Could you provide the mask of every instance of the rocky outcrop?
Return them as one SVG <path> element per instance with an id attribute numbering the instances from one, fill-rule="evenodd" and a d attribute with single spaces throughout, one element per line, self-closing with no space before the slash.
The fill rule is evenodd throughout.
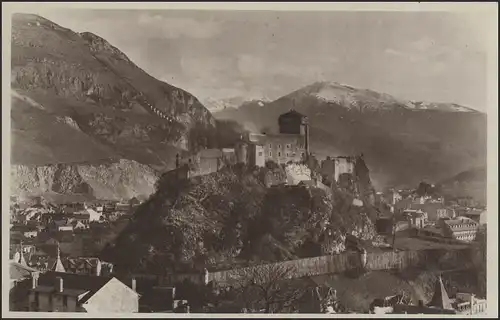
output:
<path id="1" fill-rule="evenodd" d="M 128 199 L 135 197 L 146 197 L 153 193 L 155 184 L 157 180 L 157 173 L 147 166 L 128 160 L 121 160 L 117 162 L 96 165 L 86 164 L 62 164 L 39 166 L 13 165 L 11 174 L 12 195 L 41 195 L 48 193 L 84 195 L 91 198 L 115 200 Z"/>
<path id="2" fill-rule="evenodd" d="M 311 171 L 306 165 L 302 164 L 290 164 L 285 166 L 285 169 L 287 177 L 287 184 L 292 185 L 296 185 L 302 181 L 306 181 L 311 180 Z"/>

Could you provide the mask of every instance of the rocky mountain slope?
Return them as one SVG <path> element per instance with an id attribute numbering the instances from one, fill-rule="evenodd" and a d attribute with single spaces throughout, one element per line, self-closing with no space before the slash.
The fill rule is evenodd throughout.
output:
<path id="1" fill-rule="evenodd" d="M 22 165 L 14 165 L 12 171 L 13 193 L 21 195 L 44 195 L 52 193 L 61 194 L 81 195 L 81 199 L 91 199 L 100 198 L 113 200 L 130 199 L 134 197 L 145 198 L 154 192 L 154 186 L 157 180 L 157 172 L 147 166 L 131 160 L 121 159 L 116 162 L 87 164 L 57 164 L 33 167 Z"/>
<path id="2" fill-rule="evenodd" d="M 261 107 L 253 107 L 224 110 L 215 114 L 218 119 L 231 119 L 258 130 L 268 128 L 277 131 L 277 117 L 292 108 L 308 116 L 310 121 L 311 149 L 319 158 L 338 155 L 363 154 L 370 167 L 372 179 L 376 187 L 408 187 L 416 185 L 422 180 L 437 181 L 447 178 L 475 166 L 486 166 L 486 115 L 466 107 L 451 104 L 415 102 L 398 99 L 389 95 L 329 82 L 319 82 L 291 93 Z"/>
<path id="3" fill-rule="evenodd" d="M 207 109 L 193 96 L 187 92 L 151 77 L 127 58 L 125 54 L 98 36 L 90 33 L 76 33 L 39 16 L 27 14 L 14 14 L 12 20 L 12 69 L 11 73 L 12 165 L 21 165 L 23 169 L 13 168 L 13 183 L 53 178 L 33 174 L 41 167 L 57 165 L 62 175 L 82 166 L 89 166 L 98 171 L 107 166 L 112 171 L 121 165 L 120 159 L 126 159 L 132 171 L 144 172 L 143 164 L 160 171 L 173 167 L 176 153 L 204 146 L 212 142 L 201 138 L 199 132 L 210 132 L 215 130 L 216 122 Z M 24 183 L 13 187 L 16 192 L 29 191 Z M 105 196 L 93 188 L 91 195 L 99 197 Z M 98 184 L 87 181 L 91 189 Z M 123 196 L 135 193 L 126 191 Z M 67 188 L 58 192 L 70 192 Z M 70 179 L 69 175 L 60 179 Z M 50 186 L 57 185 L 55 180 Z M 21 171 L 24 176 L 17 176 Z M 147 190 L 150 186 L 139 189 Z"/>

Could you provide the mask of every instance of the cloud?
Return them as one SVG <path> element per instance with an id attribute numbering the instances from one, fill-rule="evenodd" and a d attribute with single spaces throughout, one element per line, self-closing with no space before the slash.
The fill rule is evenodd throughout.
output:
<path id="1" fill-rule="evenodd" d="M 437 47 L 435 41 L 432 39 L 428 37 L 424 37 L 420 39 L 411 43 L 411 45 L 412 49 L 417 50 L 421 52 L 425 52 L 429 50 L 433 47 Z"/>
<path id="2" fill-rule="evenodd" d="M 386 50 L 385 48 L 385 53 L 391 55 L 396 56 L 400 56 L 404 54 L 401 51 L 395 50 L 391 48 L 387 48 Z"/>
<path id="3" fill-rule="evenodd" d="M 384 53 L 391 56 L 401 58 L 409 61 L 413 63 L 423 62 L 434 63 L 458 63 L 462 58 L 462 53 L 460 49 L 442 45 L 438 43 L 429 37 L 424 37 L 422 38 L 404 45 L 397 49 L 391 48 L 384 49 Z M 444 69 L 440 64 L 439 70 Z"/>
<path id="4" fill-rule="evenodd" d="M 257 77 L 262 75 L 266 73 L 266 69 L 262 60 L 258 57 L 251 55 L 247 54 L 243 54 L 238 57 L 237 62 L 237 66 L 239 71 L 242 76 L 247 77 Z"/>
<path id="5" fill-rule="evenodd" d="M 137 22 L 139 27 L 147 28 L 153 31 L 153 33 L 159 33 L 163 38 L 174 39 L 185 37 L 200 39 L 206 39 L 211 38 L 220 33 L 221 29 L 221 23 L 211 20 L 196 20 L 191 18 L 177 17 L 166 17 L 159 14 L 152 14 L 143 13 L 138 18 Z"/>

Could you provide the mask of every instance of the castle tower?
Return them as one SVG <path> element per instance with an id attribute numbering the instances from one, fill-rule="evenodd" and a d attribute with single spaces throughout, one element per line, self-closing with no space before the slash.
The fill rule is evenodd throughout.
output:
<path id="1" fill-rule="evenodd" d="M 304 136 L 304 147 L 305 151 L 306 159 L 309 157 L 310 153 L 309 127 L 308 118 L 295 110 L 291 109 L 290 111 L 279 116 L 278 120 L 279 130 L 279 134 L 291 134 Z"/>

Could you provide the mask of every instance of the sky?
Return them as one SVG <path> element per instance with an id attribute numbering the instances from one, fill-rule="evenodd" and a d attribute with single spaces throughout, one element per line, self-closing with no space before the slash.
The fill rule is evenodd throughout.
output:
<path id="1" fill-rule="evenodd" d="M 42 12 L 42 16 L 62 26 L 77 32 L 89 31 L 102 37 L 121 50 L 135 63 L 154 77 L 190 92 L 201 100 L 240 97 L 247 99 L 268 99 L 273 100 L 317 81 L 332 81 L 391 94 L 402 99 L 438 102 L 451 102 L 486 111 L 487 43 L 481 17 L 476 14 L 437 12 L 375 12 L 323 11 L 319 12 L 249 11 L 135 10 L 74 10 Z"/>

